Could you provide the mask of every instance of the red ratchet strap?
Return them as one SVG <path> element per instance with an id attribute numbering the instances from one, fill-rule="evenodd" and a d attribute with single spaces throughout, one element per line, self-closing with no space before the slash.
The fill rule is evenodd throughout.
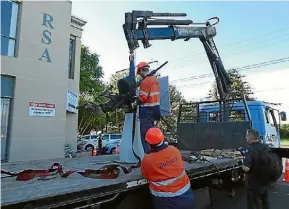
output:
<path id="1" fill-rule="evenodd" d="M 54 163 L 49 169 L 45 170 L 36 170 L 30 169 L 26 170 L 16 173 L 9 172 L 7 171 L 1 170 L 1 174 L 5 174 L 9 177 L 15 177 L 16 175 L 16 180 L 19 181 L 25 181 L 30 180 L 34 178 L 36 178 L 39 180 L 47 180 L 52 178 L 56 178 L 56 175 L 59 174 L 61 178 L 65 178 L 69 176 L 74 173 L 77 173 L 85 177 L 87 177 L 97 179 L 114 179 L 118 177 L 120 173 L 120 168 L 126 174 L 131 173 L 132 169 L 138 167 L 133 165 L 127 168 L 118 164 L 114 164 L 106 165 L 96 170 L 91 169 L 87 169 L 84 171 L 70 170 L 66 172 L 63 171 L 62 165 L 58 163 Z"/>

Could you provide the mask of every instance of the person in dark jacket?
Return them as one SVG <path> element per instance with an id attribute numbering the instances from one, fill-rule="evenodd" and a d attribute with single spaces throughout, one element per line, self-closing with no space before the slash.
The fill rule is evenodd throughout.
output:
<path id="1" fill-rule="evenodd" d="M 264 150 L 266 145 L 260 143 L 259 140 L 259 133 L 258 131 L 253 129 L 248 129 L 247 132 L 246 137 L 248 144 L 247 148 L 244 151 L 244 162 L 243 169 L 246 173 L 247 178 L 246 179 L 247 202 L 247 209 L 269 209 L 268 190 L 270 186 L 259 182 L 258 179 L 257 172 L 258 174 L 258 163 L 259 157 L 261 151 Z"/>
<path id="2" fill-rule="evenodd" d="M 102 150 L 103 152 L 102 148 L 103 150 L 102 145 L 102 135 L 100 134 L 98 138 L 98 153 L 99 155 L 102 154 Z"/>

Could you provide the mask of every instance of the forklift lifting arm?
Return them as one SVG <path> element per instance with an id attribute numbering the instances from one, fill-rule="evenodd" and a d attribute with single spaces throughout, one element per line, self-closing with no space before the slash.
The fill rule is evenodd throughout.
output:
<path id="1" fill-rule="evenodd" d="M 199 38 L 203 45 L 215 76 L 218 90 L 221 101 L 225 101 L 230 96 L 230 87 L 232 83 L 227 72 L 225 70 L 213 39 L 216 34 L 216 28 L 214 27 L 220 20 L 216 17 L 210 18 L 204 23 L 195 23 L 191 20 L 165 19 L 158 19 L 154 17 L 185 17 L 186 13 L 154 13 L 151 11 L 133 11 L 125 14 L 125 24 L 123 24 L 123 28 L 130 52 L 133 53 L 139 46 L 138 41 L 142 41 L 144 48 L 147 48 L 151 46 L 149 40 L 173 40 L 183 39 L 187 41 L 192 38 Z M 209 21 L 214 19 L 218 21 L 212 25 Z M 167 26 L 165 27 L 154 27 L 156 26 Z M 149 26 L 155 26 L 150 28 Z"/>

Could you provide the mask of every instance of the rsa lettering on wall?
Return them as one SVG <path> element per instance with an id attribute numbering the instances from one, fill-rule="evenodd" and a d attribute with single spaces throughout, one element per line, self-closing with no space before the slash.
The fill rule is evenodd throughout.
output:
<path id="1" fill-rule="evenodd" d="M 52 35 L 51 30 L 55 29 L 54 28 L 53 24 L 54 24 L 53 20 L 54 20 L 52 16 L 46 13 L 43 13 L 42 22 L 42 24 L 40 25 L 44 26 L 44 30 L 42 31 L 42 35 L 41 42 L 46 45 L 50 45 L 52 41 Z M 46 46 L 39 60 L 52 63 L 51 57 L 49 51 L 47 47 Z"/>

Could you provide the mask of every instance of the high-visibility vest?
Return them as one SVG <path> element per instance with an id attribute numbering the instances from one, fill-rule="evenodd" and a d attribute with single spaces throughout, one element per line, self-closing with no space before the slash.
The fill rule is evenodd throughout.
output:
<path id="1" fill-rule="evenodd" d="M 149 181 L 149 185 L 152 195 L 160 197 L 174 197 L 179 196 L 183 194 L 189 190 L 191 186 L 190 181 L 185 171 L 184 163 L 181 155 L 178 149 L 172 146 L 168 146 L 168 147 L 158 152 L 147 154 L 143 157 L 141 168 L 143 176 Z"/>
<path id="2" fill-rule="evenodd" d="M 142 102 L 141 106 L 146 107 L 150 107 L 158 105 L 160 105 L 160 88 L 159 81 L 153 76 L 149 76 L 145 78 L 140 85 L 138 99 Z"/>

